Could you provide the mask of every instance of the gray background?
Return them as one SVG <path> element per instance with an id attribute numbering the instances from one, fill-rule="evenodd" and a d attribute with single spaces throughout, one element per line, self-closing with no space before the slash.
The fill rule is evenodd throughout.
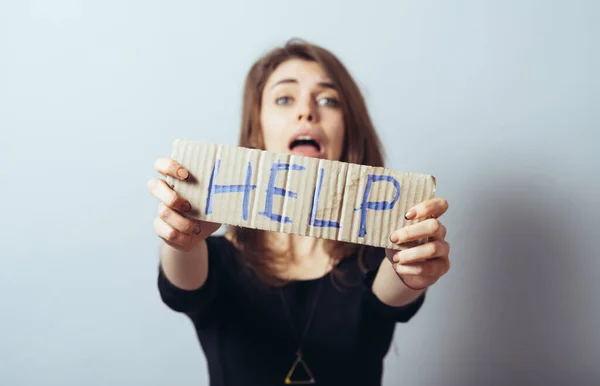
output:
<path id="1" fill-rule="evenodd" d="M 169 154 L 173 137 L 231 144 L 237 143 L 243 78 L 249 66 L 260 54 L 291 37 L 302 37 L 333 50 L 347 65 L 364 92 L 376 124 L 387 146 L 387 166 L 437 175 L 438 193 L 452 204 L 444 219 L 452 246 L 452 270 L 431 290 L 424 308 L 408 325 L 399 325 L 385 367 L 384 385 L 579 385 L 600 383 L 600 302 L 598 246 L 600 145 L 598 1 L 461 1 L 296 2 L 104 1 L 4 1 L 0 5 L 0 175 L 2 183 L 0 209 L 0 385 L 198 385 L 208 383 L 205 362 L 189 321 L 162 306 L 155 285 L 159 241 L 151 229 L 157 203 L 145 189 L 156 157 Z"/>

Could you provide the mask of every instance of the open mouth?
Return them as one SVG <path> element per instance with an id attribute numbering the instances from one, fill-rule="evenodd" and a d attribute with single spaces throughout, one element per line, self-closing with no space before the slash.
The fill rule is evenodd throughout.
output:
<path id="1" fill-rule="evenodd" d="M 305 156 L 316 157 L 321 156 L 321 145 L 317 139 L 309 135 L 300 135 L 293 140 L 290 144 L 289 148 L 293 155 L 294 154 Z"/>
<path id="2" fill-rule="evenodd" d="M 314 147 L 317 151 L 320 151 L 321 147 L 317 140 L 316 140 L 309 136 L 298 136 L 290 145 L 290 150 L 293 150 L 295 147 L 300 146 L 310 146 Z"/>

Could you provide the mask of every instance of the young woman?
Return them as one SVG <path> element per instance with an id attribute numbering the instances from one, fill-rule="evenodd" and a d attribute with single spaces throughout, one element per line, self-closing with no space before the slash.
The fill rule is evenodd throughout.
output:
<path id="1" fill-rule="evenodd" d="M 173 191 L 164 180 L 150 179 L 149 191 L 160 200 L 158 214 L 154 224 L 156 234 L 163 239 L 158 276 L 158 289 L 166 306 L 191 318 L 207 360 L 211 385 L 274 385 L 315 383 L 321 385 L 380 385 L 383 360 L 388 351 L 396 324 L 408 322 L 422 306 L 427 289 L 449 270 L 449 244 L 445 241 L 446 229 L 437 219 L 448 209 L 447 201 L 439 198 L 420 203 L 406 213 L 405 218 L 423 220 L 400 229 L 383 229 L 395 244 L 415 245 L 400 252 L 280 233 L 234 227 L 224 236 L 212 235 L 221 225 L 191 220 L 184 215 L 192 206 Z M 251 67 L 245 85 L 240 146 L 375 166 L 383 166 L 381 146 L 359 89 L 346 69 L 332 53 L 318 46 L 291 40 L 285 46 L 269 52 Z M 189 172 L 172 159 L 159 158 L 154 166 L 161 175 L 187 179 Z M 429 242 L 420 245 L 410 242 L 424 238 Z"/>

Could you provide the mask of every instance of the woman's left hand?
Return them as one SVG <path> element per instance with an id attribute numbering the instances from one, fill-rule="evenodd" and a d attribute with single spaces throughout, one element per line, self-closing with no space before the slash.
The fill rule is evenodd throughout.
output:
<path id="1" fill-rule="evenodd" d="M 409 288 L 421 290 L 437 282 L 441 276 L 447 273 L 450 267 L 449 255 L 450 245 L 445 241 L 446 233 L 446 227 L 437 219 L 448 210 L 448 202 L 441 198 L 435 198 L 421 203 L 417 205 L 407 212 L 405 218 L 409 220 L 420 219 L 427 219 L 417 223 L 406 226 L 393 232 L 390 236 L 391 241 L 396 244 L 410 243 L 421 239 L 428 238 L 428 242 L 402 250 L 386 249 L 386 255 L 392 262 L 394 268 L 401 279 Z"/>

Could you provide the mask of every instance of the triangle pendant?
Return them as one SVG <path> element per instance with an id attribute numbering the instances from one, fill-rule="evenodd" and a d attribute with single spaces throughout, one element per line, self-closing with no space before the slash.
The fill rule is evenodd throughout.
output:
<path id="1" fill-rule="evenodd" d="M 294 385 L 315 384 L 316 382 L 310 370 L 307 365 L 302 358 L 301 352 L 298 352 L 296 358 L 285 379 L 285 384 L 290 385 Z"/>

